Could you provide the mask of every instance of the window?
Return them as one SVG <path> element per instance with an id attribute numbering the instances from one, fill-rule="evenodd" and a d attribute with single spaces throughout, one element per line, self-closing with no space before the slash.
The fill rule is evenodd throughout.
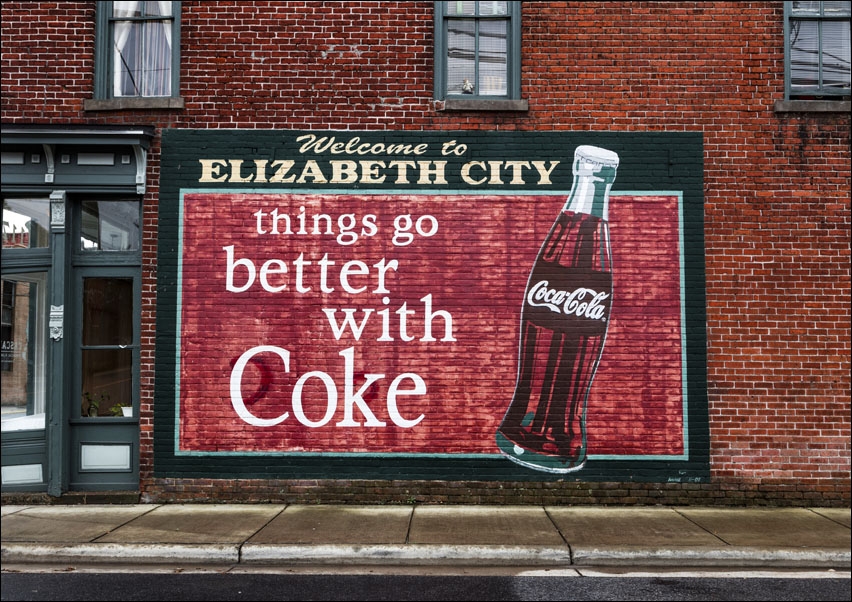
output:
<path id="1" fill-rule="evenodd" d="M 115 1 L 97 3 L 97 51 L 95 97 L 102 99 L 175 97 L 179 95 L 179 57 L 180 3 L 167 1 Z"/>
<path id="2" fill-rule="evenodd" d="M 49 246 L 50 205 L 48 199 L 26 198 L 9 198 L 3 200 L 3 222 L 2 249 L 17 249 L 45 248 Z"/>
<path id="3" fill-rule="evenodd" d="M 50 257 L 50 200 L 46 198 L 16 197 L 3 198 L 2 269 L 2 315 L 0 321 L 0 399 L 2 403 L 2 432 L 44 429 L 47 391 L 48 285 Z"/>
<path id="4" fill-rule="evenodd" d="M 139 319 L 141 240 L 141 202 L 137 199 L 106 197 L 88 197 L 74 204 L 76 234 L 72 258 L 76 276 L 76 288 L 74 298 L 78 300 L 79 313 L 74 322 L 79 325 L 79 331 L 75 333 L 77 349 L 74 372 L 79 375 L 80 407 L 78 417 L 94 418 L 132 416 L 138 395 L 139 335 Z"/>
<path id="5" fill-rule="evenodd" d="M 17 291 L 17 282 L 10 280 L 7 282 L 4 278 L 2 281 L 2 317 L 0 317 L 0 371 L 5 372 L 11 372 L 14 365 L 14 354 L 15 344 L 13 343 L 15 330 L 15 298 Z"/>
<path id="6" fill-rule="evenodd" d="M 134 367 L 138 360 L 139 347 L 137 337 L 134 277 L 82 276 L 82 307 L 80 360 L 81 364 L 81 417 L 131 416 L 136 396 L 135 389 Z M 99 272 L 90 270 L 91 275 Z"/>
<path id="7" fill-rule="evenodd" d="M 797 2 L 785 2 L 785 89 L 787 99 L 837 99 L 850 96 L 850 7 L 851 1 L 819 1 Z"/>
<path id="8" fill-rule="evenodd" d="M 24 273 L 4 272 L 2 279 L 2 341 L 0 347 L 2 375 L 2 432 L 45 428 L 46 377 L 47 367 L 46 347 L 47 339 L 47 271 L 36 271 Z"/>
<path id="9" fill-rule="evenodd" d="M 436 3 L 435 16 L 435 99 L 482 100 L 520 100 L 520 2 L 450 1 Z"/>
<path id="10" fill-rule="evenodd" d="M 80 250 L 105 251 L 137 251 L 141 248 L 140 211 L 140 203 L 135 200 L 117 200 L 115 201 L 83 201 L 81 208 L 81 223 Z"/>

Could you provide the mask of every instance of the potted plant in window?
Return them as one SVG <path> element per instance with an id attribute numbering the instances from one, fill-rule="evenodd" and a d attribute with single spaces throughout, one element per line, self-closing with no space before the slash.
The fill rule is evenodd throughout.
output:
<path id="1" fill-rule="evenodd" d="M 118 403 L 110 407 L 111 413 L 115 416 L 132 417 L 133 413 L 132 406 L 122 403 Z"/>
<path id="2" fill-rule="evenodd" d="M 93 394 L 87 391 L 83 393 L 83 400 L 81 409 L 83 416 L 94 417 L 98 417 L 100 414 L 100 409 L 101 405 L 109 402 L 109 396 L 102 394 Z"/>

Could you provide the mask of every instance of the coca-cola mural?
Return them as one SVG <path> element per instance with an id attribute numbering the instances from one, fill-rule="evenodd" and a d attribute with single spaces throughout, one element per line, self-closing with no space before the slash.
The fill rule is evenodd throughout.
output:
<path id="1" fill-rule="evenodd" d="M 498 431 L 497 443 L 507 457 L 524 466 L 557 473 L 573 472 L 582 468 L 586 461 L 586 403 L 604 346 L 613 300 L 612 255 L 608 219 L 609 196 L 618 164 L 618 154 L 598 147 L 583 146 L 576 148 L 573 166 L 574 182 L 564 206 L 536 258 L 524 296 L 521 323 L 517 382 L 511 404 Z"/>
<path id="2" fill-rule="evenodd" d="M 160 232 L 155 469 L 162 475 L 199 474 L 231 476 L 421 478 L 701 480 L 706 477 L 707 431 L 704 362 L 700 136 L 617 134 L 525 134 L 313 132 L 209 132 L 181 130 L 164 134 Z"/>

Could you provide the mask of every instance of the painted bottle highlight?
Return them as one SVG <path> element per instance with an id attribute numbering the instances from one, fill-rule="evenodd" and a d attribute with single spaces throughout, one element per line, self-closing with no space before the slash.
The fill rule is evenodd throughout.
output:
<path id="1" fill-rule="evenodd" d="M 573 185 L 566 203 L 538 254 L 527 284 L 521 314 L 518 373 L 514 395 L 496 435 L 497 447 L 511 460 L 525 466 L 552 473 L 566 473 L 578 470 L 586 463 L 586 408 L 588 395 L 603 350 L 612 304 L 612 262 L 608 223 L 609 194 L 616 175 L 618 155 L 612 151 L 592 146 L 580 146 L 575 151 L 573 167 Z"/>

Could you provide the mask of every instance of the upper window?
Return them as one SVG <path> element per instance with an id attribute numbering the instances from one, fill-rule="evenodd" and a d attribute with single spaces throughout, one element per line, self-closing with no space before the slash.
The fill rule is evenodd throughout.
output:
<path id="1" fill-rule="evenodd" d="M 816 1 L 800 2 L 785 2 L 785 40 L 786 97 L 790 99 L 823 98 L 833 98 L 850 95 L 850 7 L 851 1 Z"/>
<path id="2" fill-rule="evenodd" d="M 436 54 L 435 59 L 435 98 L 482 99 L 491 100 L 520 98 L 520 2 L 452 1 L 436 2 L 435 21 Z"/>
<path id="3" fill-rule="evenodd" d="M 168 1 L 115 1 L 97 3 L 98 51 L 97 61 L 96 98 L 149 98 L 178 96 L 180 3 Z"/>
<path id="4" fill-rule="evenodd" d="M 50 213 L 50 199 L 30 198 L 5 198 L 3 202 L 3 222 L 2 249 L 21 249 L 44 248 L 49 247 Z"/>
<path id="5" fill-rule="evenodd" d="M 83 201 L 81 205 L 80 235 L 80 249 L 84 251 L 138 251 L 141 247 L 140 234 L 140 209 L 141 205 L 138 200 L 102 201 Z"/>

